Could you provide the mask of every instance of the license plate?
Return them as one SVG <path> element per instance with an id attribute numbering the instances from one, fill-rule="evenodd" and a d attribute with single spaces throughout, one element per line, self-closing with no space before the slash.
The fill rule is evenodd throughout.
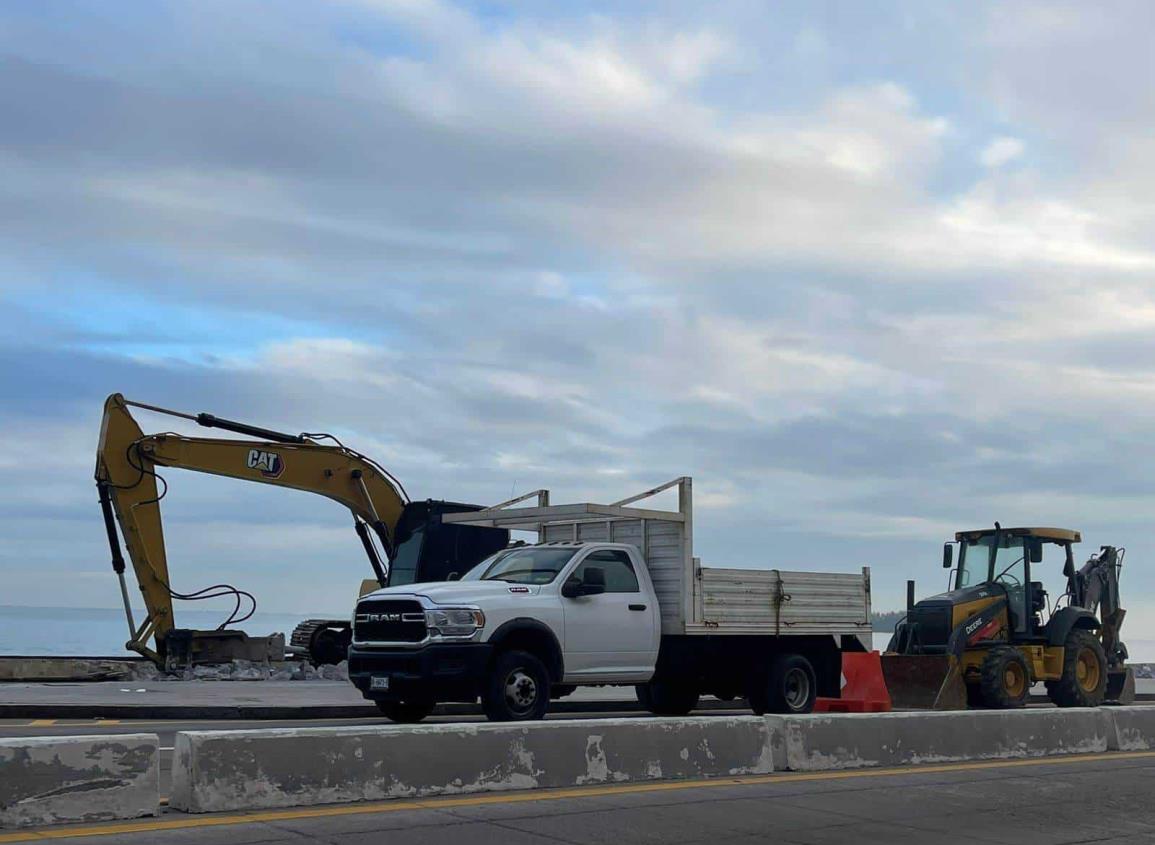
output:
<path id="1" fill-rule="evenodd" d="M 390 678 L 387 676 L 372 676 L 371 681 L 370 688 L 374 690 L 388 690 L 390 687 Z"/>

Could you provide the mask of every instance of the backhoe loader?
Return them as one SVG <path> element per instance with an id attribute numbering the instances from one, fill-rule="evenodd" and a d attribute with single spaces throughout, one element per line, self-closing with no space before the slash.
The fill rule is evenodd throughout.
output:
<path id="1" fill-rule="evenodd" d="M 130 635 L 126 647 L 167 668 L 240 659 L 284 658 L 283 638 L 255 638 L 227 627 L 250 617 L 257 604 L 251 594 L 230 585 L 217 585 L 192 592 L 177 592 L 169 573 L 159 504 L 169 486 L 158 473 L 159 468 L 178 468 L 311 492 L 336 501 L 351 510 L 355 530 L 373 569 L 371 588 L 452 578 L 508 544 L 509 531 L 493 528 L 441 524 L 441 514 L 479 510 L 478 506 L 441 501 L 409 501 L 401 484 L 386 469 L 327 434 L 289 434 L 220 418 L 204 413 L 193 415 L 128 400 L 114 393 L 105 402 L 97 455 L 95 477 L 114 569 L 118 577 Z M 350 620 L 308 620 L 294 631 L 289 650 L 307 654 L 317 663 L 334 663 L 344 658 L 351 635 Z M 225 596 L 236 599 L 234 611 L 216 631 L 176 628 L 173 598 L 193 600 Z M 173 433 L 144 434 L 130 412 L 130 406 L 255 438 L 243 440 L 189 437 Z M 117 523 L 144 600 L 146 616 L 138 626 L 134 621 Z M 253 605 L 244 616 L 240 611 L 244 598 Z"/>
<path id="2" fill-rule="evenodd" d="M 944 546 L 943 567 L 953 570 L 953 590 L 915 602 L 913 582 L 908 582 L 908 608 L 882 658 L 884 676 L 894 705 L 901 708 L 962 709 L 967 707 L 1012 708 L 1025 706 L 1032 684 L 1044 681 L 1049 699 L 1058 707 L 1094 707 L 1106 702 L 1128 703 L 1134 699 L 1134 672 L 1126 666 L 1127 650 L 1119 637 L 1125 611 L 1120 605 L 1119 580 L 1125 549 L 1105 545 L 1081 568 L 1076 570 L 1072 545 L 1082 540 L 1079 531 L 1053 528 L 1002 528 L 997 522 L 993 529 L 957 532 L 958 565 L 954 568 L 952 543 Z M 1032 565 L 1042 563 L 1044 546 L 1060 548 L 1064 558 L 1063 573 L 1067 581 L 1065 593 L 1051 606 L 1042 581 L 1032 580 Z"/>

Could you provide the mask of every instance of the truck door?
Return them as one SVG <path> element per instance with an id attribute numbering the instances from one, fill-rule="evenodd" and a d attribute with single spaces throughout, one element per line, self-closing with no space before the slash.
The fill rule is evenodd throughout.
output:
<path id="1" fill-rule="evenodd" d="M 654 620 L 658 609 L 651 606 L 654 602 L 642 589 L 629 554 L 622 550 L 605 549 L 592 551 L 566 577 L 582 579 L 585 567 L 598 567 L 604 571 L 606 590 L 602 594 L 563 599 L 566 675 L 575 679 L 646 679 L 652 674 L 658 648 L 658 630 Z"/>

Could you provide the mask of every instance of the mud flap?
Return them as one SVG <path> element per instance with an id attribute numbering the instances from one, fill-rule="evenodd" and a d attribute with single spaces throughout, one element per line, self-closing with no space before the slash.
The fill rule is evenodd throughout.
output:
<path id="1" fill-rule="evenodd" d="M 911 655 L 884 654 L 881 659 L 884 678 L 895 709 L 963 710 L 967 708 L 967 692 L 959 661 L 952 655 Z"/>
<path id="2" fill-rule="evenodd" d="M 1134 671 L 1130 666 L 1125 669 L 1109 671 L 1104 701 L 1111 704 L 1124 705 L 1129 705 L 1134 703 L 1136 697 Z"/>

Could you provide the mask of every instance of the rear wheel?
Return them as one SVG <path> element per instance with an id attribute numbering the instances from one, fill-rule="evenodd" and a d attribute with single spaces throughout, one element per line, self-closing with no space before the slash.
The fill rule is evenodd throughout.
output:
<path id="1" fill-rule="evenodd" d="M 815 672 L 809 660 L 800 654 L 783 654 L 775 658 L 768 673 L 751 691 L 749 698 L 751 708 L 755 714 L 762 715 L 766 713 L 801 714 L 809 713 L 813 710 L 817 696 L 817 681 Z"/>
<path id="2" fill-rule="evenodd" d="M 1105 652 L 1099 639 L 1090 630 L 1076 629 L 1069 634 L 1064 645 L 1063 671 L 1060 678 L 1047 684 L 1048 695 L 1053 703 L 1060 707 L 1097 707 L 1104 700 L 1107 678 L 1107 662 Z"/>
<path id="3" fill-rule="evenodd" d="M 1020 651 L 1010 646 L 998 646 L 989 651 L 981 666 L 979 687 L 982 703 L 987 707 L 1001 709 L 1019 708 L 1025 705 L 1030 687 L 1030 674 L 1028 666 Z"/>
<path id="4" fill-rule="evenodd" d="M 487 717 L 493 721 L 540 720 L 544 717 L 549 705 L 550 693 L 549 675 L 543 663 L 535 656 L 527 652 L 514 650 L 502 653 L 495 660 L 482 697 L 482 706 Z"/>
<path id="5" fill-rule="evenodd" d="M 656 715 L 675 716 L 683 716 L 689 714 L 698 703 L 699 693 L 691 688 L 664 681 L 652 681 L 646 684 L 637 686 L 636 691 L 639 702 L 643 708 Z"/>
<path id="6" fill-rule="evenodd" d="M 398 723 L 407 724 L 418 723 L 430 715 L 436 706 L 436 702 L 418 700 L 416 701 L 377 701 L 376 705 L 382 714 L 392 721 Z"/>

